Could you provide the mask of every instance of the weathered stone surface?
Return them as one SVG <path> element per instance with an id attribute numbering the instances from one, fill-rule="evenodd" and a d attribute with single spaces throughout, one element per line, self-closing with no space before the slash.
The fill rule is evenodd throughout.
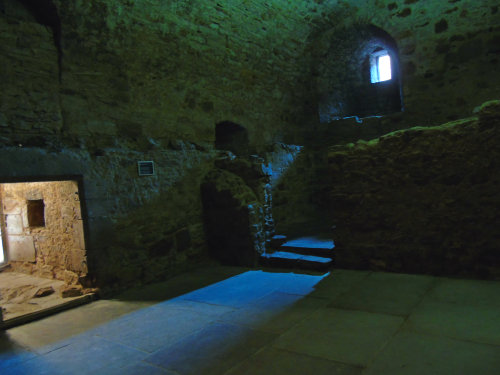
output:
<path id="1" fill-rule="evenodd" d="M 47 296 L 52 294 L 56 291 L 50 286 L 46 287 L 44 287 L 37 290 L 34 296 L 34 298 L 39 298 Z"/>
<path id="2" fill-rule="evenodd" d="M 15 235 L 17 236 L 10 236 L 9 241 L 9 257 L 12 261 L 27 262 L 35 262 L 36 258 L 35 248 L 34 244 L 34 240 L 32 236 Z"/>
<path id="3" fill-rule="evenodd" d="M 297 149 L 292 146 L 287 147 L 291 153 L 283 155 L 282 163 L 279 158 L 272 166 L 274 176 L 272 189 L 273 195 L 273 215 L 278 233 L 284 233 L 290 237 L 321 233 L 328 230 L 328 222 L 324 219 L 327 209 L 324 198 L 330 185 L 330 176 L 327 172 L 327 150 L 324 145 L 316 147 L 305 147 Z"/>
<path id="4" fill-rule="evenodd" d="M 62 289 L 61 290 L 61 295 L 63 298 L 76 297 L 83 295 L 83 292 L 81 287 L 79 286 L 67 286 Z"/>
<path id="5" fill-rule="evenodd" d="M 490 12 L 496 1 L 462 2 L 461 7 L 467 6 L 467 11 L 459 13 L 456 5 L 448 2 L 429 2 L 419 1 L 407 6 L 401 1 L 392 2 L 385 8 L 377 8 L 377 2 L 361 1 L 348 2 L 351 6 L 331 9 L 330 17 L 339 21 L 333 25 L 325 21 L 322 30 L 311 34 L 310 53 L 310 64 L 315 67 L 310 82 L 312 89 L 311 95 L 330 93 L 340 106 L 337 110 L 341 112 L 348 108 L 342 108 L 351 98 L 360 107 L 367 108 L 367 100 L 351 94 L 366 78 L 367 71 L 360 68 L 359 58 L 366 40 L 361 31 L 371 24 L 382 29 L 395 39 L 399 53 L 402 72 L 404 112 L 379 118 L 365 119 L 362 126 L 353 119 L 337 121 L 321 130 L 336 143 L 353 142 L 360 138 L 370 139 L 398 129 L 420 125 L 424 126 L 435 125 L 469 116 L 473 107 L 498 96 L 497 84 L 500 80 L 500 73 L 497 68 L 498 56 L 497 48 L 488 47 L 490 40 L 496 40 L 500 32 L 499 24 L 500 14 Z M 411 10 L 406 17 L 400 17 L 403 9 Z M 309 132 L 310 128 L 305 128 L 304 133 Z"/>
<path id="6" fill-rule="evenodd" d="M 56 257 L 58 244 L 38 242 L 37 263 L 45 255 L 51 264 L 38 265 L 23 261 L 19 268 L 45 276 L 72 279 L 90 271 L 88 279 L 112 285 L 152 281 L 178 272 L 204 255 L 206 247 L 199 185 L 215 160 L 214 143 L 217 124 L 226 121 L 236 122 L 248 130 L 248 149 L 265 155 L 272 175 L 269 186 L 261 190 L 260 180 L 249 176 L 260 171 L 241 165 L 230 171 L 242 178 L 263 205 L 266 236 L 275 229 L 270 210 L 272 202 L 271 188 L 279 191 L 274 202 L 279 223 L 300 227 L 308 220 L 322 218 L 321 208 L 325 207 L 324 151 L 315 149 L 342 142 L 372 137 L 416 124 L 430 125 L 461 117 L 483 101 L 498 97 L 498 12 L 492 12 L 496 0 L 462 0 L 462 12 L 452 2 L 356 1 L 301 1 L 229 2 L 137 0 L 53 1 L 52 21 L 43 20 L 35 5 L 29 10 L 18 0 L 3 0 L 0 15 L 0 118 L 2 159 L 0 177 L 8 179 L 29 176 L 82 176 L 84 189 L 81 194 L 87 237 L 78 229 L 78 244 L 69 246 L 69 256 Z M 367 121 L 361 126 L 353 121 L 323 127 L 317 122 L 319 62 L 324 63 L 323 35 L 334 26 L 340 29 L 368 20 L 394 37 L 400 49 L 405 113 Z M 137 177 L 138 160 L 154 160 L 158 173 L 153 177 Z M 299 159 L 293 147 L 278 149 L 286 143 L 311 146 Z M 349 51 L 345 49 L 331 66 L 338 68 L 349 63 Z M 348 75 L 333 74 L 332 87 L 352 78 Z M 436 35 L 434 25 L 443 18 L 448 28 Z M 336 47 L 337 29 L 325 39 L 330 47 Z M 60 218 L 67 218 L 70 212 L 61 209 Z"/>
<path id="7" fill-rule="evenodd" d="M 493 101 L 479 112 L 479 120 L 471 118 L 430 128 L 418 127 L 392 133 L 370 141 L 331 148 L 329 155 L 329 168 L 332 179 L 329 204 L 332 222 L 336 225 L 334 236 L 337 247 L 337 265 L 347 267 L 381 269 L 400 272 L 500 278 L 500 257 L 497 229 L 500 224 L 499 205 L 500 171 L 500 105 Z"/>
<path id="8" fill-rule="evenodd" d="M 2 184 L 2 200 L 9 202 L 9 212 L 19 212 L 19 214 L 7 214 L 7 241 L 9 245 L 9 259 L 14 270 L 24 270 L 40 276 L 62 280 L 70 284 L 76 283 L 79 277 L 87 274 L 85 245 L 82 241 L 83 227 L 80 203 L 78 196 L 78 186 L 76 181 L 63 181 L 51 182 L 40 182 Z M 44 221 L 43 225 L 32 227 L 28 219 L 28 200 L 43 200 L 42 217 Z M 22 264 L 22 262 L 33 262 L 31 265 Z"/>

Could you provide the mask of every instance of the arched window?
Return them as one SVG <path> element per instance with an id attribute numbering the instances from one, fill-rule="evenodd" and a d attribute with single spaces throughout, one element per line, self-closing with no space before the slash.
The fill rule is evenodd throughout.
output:
<path id="1" fill-rule="evenodd" d="M 375 83 L 387 81 L 392 79 L 392 72 L 391 59 L 388 51 L 383 49 L 379 49 L 370 55 L 370 63 L 371 83 Z"/>
<path id="2" fill-rule="evenodd" d="M 373 25 L 361 26 L 357 25 L 355 29 L 347 29 L 328 35 L 330 48 L 328 52 L 323 54 L 324 60 L 319 63 L 318 89 L 320 98 L 319 111 L 321 123 L 352 117 L 359 118 L 381 116 L 403 110 L 401 82 L 399 67 L 399 55 L 396 42 L 387 32 Z"/>

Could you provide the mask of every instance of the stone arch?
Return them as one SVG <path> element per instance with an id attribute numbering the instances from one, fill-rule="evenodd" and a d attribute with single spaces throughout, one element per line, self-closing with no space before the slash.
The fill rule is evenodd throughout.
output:
<path id="1" fill-rule="evenodd" d="M 316 51 L 315 55 L 320 58 L 316 61 L 317 81 L 317 89 L 319 101 L 319 113 L 321 123 L 351 117 L 364 117 L 381 116 L 395 112 L 402 111 L 403 107 L 399 55 L 397 44 L 393 37 L 381 28 L 370 24 L 364 25 L 357 24 L 346 28 L 325 33 L 320 37 L 321 41 L 317 44 L 323 51 Z M 390 56 L 392 75 L 390 80 L 382 82 L 372 82 L 371 73 L 374 56 L 381 51 L 385 51 Z"/>
<path id="2" fill-rule="evenodd" d="M 236 123 L 229 121 L 224 121 L 216 124 L 216 136 L 215 145 L 216 149 L 230 151 L 239 156 L 247 156 L 249 153 L 249 141 L 248 132 L 246 128 Z"/>

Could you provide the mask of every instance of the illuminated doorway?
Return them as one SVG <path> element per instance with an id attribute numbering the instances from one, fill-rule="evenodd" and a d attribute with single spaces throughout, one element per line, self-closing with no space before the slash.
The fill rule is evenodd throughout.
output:
<path id="1" fill-rule="evenodd" d="M 55 181 L 13 182 L 0 183 L 0 225 L 2 236 L 0 280 L 0 304 L 4 312 L 4 323 L 17 320 L 20 316 L 34 315 L 39 311 L 47 311 L 73 299 L 80 298 L 85 292 L 80 283 L 87 275 L 87 262 L 79 184 L 77 180 L 59 180 Z"/>

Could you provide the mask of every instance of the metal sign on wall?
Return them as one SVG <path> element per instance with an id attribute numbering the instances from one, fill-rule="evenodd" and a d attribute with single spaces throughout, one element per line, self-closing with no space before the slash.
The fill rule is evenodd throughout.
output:
<path id="1" fill-rule="evenodd" d="M 151 176 L 155 174 L 154 162 L 152 161 L 138 161 L 138 172 L 139 176 Z"/>

